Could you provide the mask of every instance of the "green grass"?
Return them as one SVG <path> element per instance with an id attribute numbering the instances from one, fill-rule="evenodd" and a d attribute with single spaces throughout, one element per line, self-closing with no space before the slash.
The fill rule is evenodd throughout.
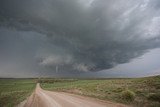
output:
<path id="1" fill-rule="evenodd" d="M 34 79 L 0 79 L 0 107 L 13 107 L 15 106 L 24 100 L 32 93 L 36 85 L 36 83 Z"/>
<path id="2" fill-rule="evenodd" d="M 43 89 L 54 91 L 63 91 L 78 94 L 86 96 L 94 97 L 100 99 L 105 100 L 109 100 L 114 102 L 118 102 L 126 104 L 135 106 L 136 107 L 144 107 L 142 106 L 149 107 L 160 107 L 160 104 L 159 99 L 155 99 L 158 98 L 159 98 L 159 96 L 153 97 L 155 98 L 151 97 L 147 98 L 152 94 L 154 94 L 159 95 L 160 91 L 160 76 L 155 76 L 157 77 L 140 78 L 132 79 L 106 79 L 100 80 L 102 79 L 96 80 L 73 80 L 71 81 L 66 79 L 62 81 L 60 79 L 59 81 L 56 79 L 44 79 L 41 81 L 42 83 L 41 85 Z M 129 90 L 130 92 L 134 93 L 134 99 L 132 100 L 127 100 L 122 97 L 125 90 Z M 49 82 L 44 82 L 47 81 Z"/>

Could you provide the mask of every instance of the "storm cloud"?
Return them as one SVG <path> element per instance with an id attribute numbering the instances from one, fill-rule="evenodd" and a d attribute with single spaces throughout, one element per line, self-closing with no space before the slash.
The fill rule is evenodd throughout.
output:
<path id="1" fill-rule="evenodd" d="M 64 74 L 68 73 L 87 72 L 94 72 L 115 67 L 116 65 L 130 62 L 133 59 L 138 57 L 155 48 L 160 47 L 160 1 L 158 0 L 84 0 L 0 0 L 0 36 L 1 66 L 4 65 L 8 66 L 10 65 L 15 66 L 10 68 L 10 71 L 13 67 L 17 71 L 27 70 L 24 72 L 45 72 L 45 74 L 53 74 L 57 72 Z M 5 71 L 5 66 L 1 67 L 1 71 Z"/>

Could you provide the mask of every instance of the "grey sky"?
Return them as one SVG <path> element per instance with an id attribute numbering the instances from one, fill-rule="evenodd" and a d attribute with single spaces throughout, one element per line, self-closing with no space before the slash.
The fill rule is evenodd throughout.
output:
<path id="1" fill-rule="evenodd" d="M 45 76 L 83 76 L 81 77 L 90 76 L 124 76 L 142 76 L 155 74 L 154 71 L 160 69 L 158 63 L 160 43 L 160 1 L 158 0 L 105 0 L 38 0 L 1 0 L 0 3 L 0 76 L 4 77 L 22 77 Z M 148 64 L 148 66 L 143 66 Z"/>

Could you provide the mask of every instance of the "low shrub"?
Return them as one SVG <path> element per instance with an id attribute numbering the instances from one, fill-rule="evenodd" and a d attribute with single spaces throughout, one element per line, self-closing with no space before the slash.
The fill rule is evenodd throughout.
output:
<path id="1" fill-rule="evenodd" d="M 125 89 L 122 88 L 117 88 L 112 91 L 113 92 L 120 93 L 121 92 Z"/>
<path id="2" fill-rule="evenodd" d="M 160 102 L 160 93 L 150 93 L 147 98 L 148 98 L 148 100 L 156 101 Z"/>
<path id="3" fill-rule="evenodd" d="M 127 101 L 133 101 L 135 98 L 135 93 L 134 92 L 129 90 L 124 90 L 126 91 L 122 91 L 121 95 L 122 99 L 126 100 Z"/>

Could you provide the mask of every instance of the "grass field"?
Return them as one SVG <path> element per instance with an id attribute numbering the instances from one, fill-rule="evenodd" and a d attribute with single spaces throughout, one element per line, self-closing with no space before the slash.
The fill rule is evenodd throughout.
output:
<path id="1" fill-rule="evenodd" d="M 36 83 L 34 79 L 0 79 L 0 107 L 13 107 L 20 103 L 21 102 L 26 99 L 26 97 L 30 95 L 33 91 L 36 85 Z"/>
<path id="2" fill-rule="evenodd" d="M 160 107 L 160 76 L 156 76 L 154 77 L 141 78 L 129 79 L 43 79 L 39 80 L 43 89 L 54 91 L 61 91 L 73 93 L 82 95 L 87 96 L 94 97 L 99 99 L 112 101 L 114 102 L 118 102 L 126 104 L 135 106 L 136 107 Z M 0 79 L 0 107 L 12 107 L 18 104 L 24 100 L 32 93 L 35 88 L 36 84 L 36 79 Z"/>
<path id="3" fill-rule="evenodd" d="M 56 91 L 61 91 L 73 93 L 82 95 L 87 96 L 94 97 L 99 99 L 108 100 L 115 102 L 126 103 L 124 104 L 132 105 L 136 107 L 160 107 L 160 76 L 156 76 L 154 77 L 143 78 L 129 79 L 106 79 L 100 80 L 102 79 L 96 80 L 82 80 L 74 79 L 76 80 L 66 79 L 44 79 L 40 81 L 41 83 L 41 87 L 47 90 Z"/>

